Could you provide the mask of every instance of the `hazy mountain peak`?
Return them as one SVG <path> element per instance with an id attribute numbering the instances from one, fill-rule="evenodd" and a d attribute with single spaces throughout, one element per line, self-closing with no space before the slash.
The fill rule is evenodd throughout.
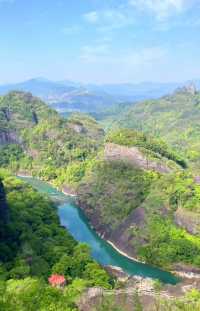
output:
<path id="1" fill-rule="evenodd" d="M 177 93 L 185 93 L 189 94 L 194 95 L 197 93 L 197 89 L 195 84 L 192 82 L 189 83 L 182 87 L 177 89 L 176 92 Z"/>

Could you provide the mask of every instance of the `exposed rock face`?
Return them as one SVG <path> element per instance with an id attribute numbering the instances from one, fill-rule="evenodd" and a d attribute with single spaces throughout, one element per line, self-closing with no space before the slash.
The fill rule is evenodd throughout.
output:
<path id="1" fill-rule="evenodd" d="M 200 176 L 196 176 L 194 179 L 197 184 L 200 185 Z"/>
<path id="2" fill-rule="evenodd" d="M 99 310 L 100 306 L 105 305 L 105 310 L 109 311 L 110 306 L 117 308 L 117 310 L 129 311 L 140 310 L 139 308 L 138 308 L 140 304 L 141 310 L 148 311 L 152 311 L 156 309 L 152 308 L 154 307 L 156 300 L 156 294 L 154 288 L 153 280 L 149 279 L 143 279 L 139 277 L 133 277 L 127 283 L 123 289 L 113 290 L 103 290 L 100 288 L 91 288 L 87 290 L 80 300 L 78 306 L 80 311 L 95 311 Z M 167 293 L 163 292 L 162 297 L 167 296 Z M 108 304 L 106 309 L 106 304 L 110 302 L 110 304 Z"/>
<path id="3" fill-rule="evenodd" d="M 195 267 L 191 265 L 187 265 L 182 263 L 179 263 L 174 265 L 174 269 L 177 276 L 178 275 L 180 277 L 184 279 L 191 280 L 191 279 L 198 280 L 199 282 L 197 283 L 200 283 L 200 273 L 200 268 Z M 200 284 L 199 285 L 200 287 Z"/>
<path id="4" fill-rule="evenodd" d="M 74 131 L 79 134 L 84 134 L 90 137 L 102 138 L 104 135 L 104 130 L 101 128 L 96 126 L 96 124 L 84 124 L 84 121 L 83 123 L 75 121 L 73 121 L 73 120 L 68 122 L 68 127 L 72 129 Z"/>
<path id="5" fill-rule="evenodd" d="M 181 227 L 188 231 L 189 233 L 194 234 L 198 234 L 200 231 L 200 219 L 197 214 L 191 211 L 187 211 L 187 210 L 179 207 L 175 213 L 174 218 L 176 224 Z"/>
<path id="6" fill-rule="evenodd" d="M 114 307 L 118 310 L 129 311 L 140 310 L 149 311 L 153 311 L 158 310 L 158 301 L 160 300 L 171 301 L 173 305 L 174 299 L 183 298 L 185 294 L 193 288 L 200 290 L 200 279 L 185 279 L 181 282 L 176 285 L 164 285 L 160 291 L 156 291 L 154 283 L 152 279 L 137 277 L 130 277 L 130 279 L 124 284 L 123 288 L 114 290 L 103 290 L 100 288 L 91 288 L 86 291 L 82 296 L 78 304 L 79 310 L 84 311 L 95 311 L 99 310 L 100 306 L 105 305 L 110 302 L 110 306 Z M 162 306 L 159 310 L 166 310 L 163 303 Z M 109 311 L 109 307 L 108 307 L 104 309 Z"/>
<path id="7" fill-rule="evenodd" d="M 94 184 L 86 183 L 80 187 L 78 191 L 78 205 L 82 208 L 90 223 L 101 237 L 110 242 L 123 253 L 130 257 L 134 258 L 138 258 L 138 248 L 146 243 L 145 236 L 140 232 L 144 232 L 148 220 L 147 211 L 143 205 L 143 201 L 137 200 L 137 185 L 132 185 L 130 189 L 124 191 L 124 195 L 129 202 L 138 201 L 137 206 L 134 206 L 126 216 L 118 221 L 113 225 L 112 221 L 107 222 L 104 216 L 108 208 L 104 206 L 100 200 L 95 203 L 95 208 L 90 202 L 90 197 L 92 198 L 94 194 L 91 190 Z M 161 173 L 169 173 L 170 169 L 164 165 L 156 163 L 157 162 L 147 160 L 141 151 L 135 147 L 130 148 L 112 143 L 108 143 L 105 145 L 104 156 L 104 160 L 112 163 L 112 162 L 116 163 L 118 161 L 127 163 L 135 169 L 139 169 L 139 171 L 154 170 Z M 104 189 L 107 197 L 118 191 L 119 184 L 111 179 Z M 163 217 L 166 215 L 167 211 L 163 210 Z M 114 223 L 114 215 L 109 217 L 113 218 Z"/>
<path id="8" fill-rule="evenodd" d="M 109 161 L 116 161 L 116 160 L 128 162 L 128 163 L 138 167 L 145 170 L 154 170 L 160 173 L 169 173 L 170 169 L 167 167 L 159 163 L 157 163 L 153 161 L 148 160 L 137 147 L 131 147 L 131 148 L 124 146 L 119 145 L 112 143 L 107 143 L 105 146 L 105 159 Z"/>
<path id="9" fill-rule="evenodd" d="M 107 266 L 104 267 L 104 268 L 109 274 L 115 278 L 116 278 L 121 281 L 125 280 L 127 281 L 129 277 L 129 275 L 125 272 L 122 270 L 123 269 L 117 266 L 113 266 L 109 265 Z"/>
<path id="10" fill-rule="evenodd" d="M 12 143 L 19 143 L 19 141 L 15 132 L 7 131 L 0 131 L 0 145 L 4 145 Z"/>
<path id="11" fill-rule="evenodd" d="M 65 193 L 67 195 L 72 196 L 76 196 L 77 194 L 75 190 L 71 187 L 65 184 L 61 187 L 63 188 L 61 189 L 63 193 Z"/>
<path id="12" fill-rule="evenodd" d="M 1 180 L 0 181 L 0 224 L 5 224 L 7 222 L 8 218 L 8 206 L 6 200 L 6 196 L 3 184 Z"/>
<path id="13" fill-rule="evenodd" d="M 35 111 L 33 111 L 32 114 L 32 121 L 36 126 L 38 123 L 38 117 Z"/>
<path id="14" fill-rule="evenodd" d="M 3 107 L 1 110 L 1 111 L 3 114 L 7 122 L 9 122 L 11 118 L 11 114 L 8 108 L 9 107 Z"/>
<path id="15" fill-rule="evenodd" d="M 118 248 L 129 256 L 132 257 L 137 257 L 137 254 L 136 249 L 134 245 L 134 240 L 141 245 L 145 242 L 137 236 L 137 241 L 134 237 L 133 233 L 131 233 L 132 229 L 135 228 L 142 228 L 145 224 L 145 210 L 141 207 L 139 207 L 132 211 L 132 212 L 126 220 L 115 230 L 109 235 L 108 240 L 111 240 L 117 247 Z"/>
<path id="16" fill-rule="evenodd" d="M 195 95 L 197 92 L 196 86 L 192 83 L 188 84 L 190 85 L 185 86 L 185 91 L 190 94 L 193 95 Z"/>
<path id="17" fill-rule="evenodd" d="M 86 133 L 86 130 L 83 126 L 83 125 L 76 123 L 77 124 L 69 123 L 69 127 L 75 131 L 77 133 Z"/>
<path id="18" fill-rule="evenodd" d="M 94 227 L 97 233 L 104 239 L 112 243 L 125 254 L 130 257 L 135 258 L 137 257 L 137 251 L 136 251 L 138 243 L 141 245 L 145 242 L 137 236 L 136 240 L 131 229 L 136 228 L 143 228 L 145 225 L 145 212 L 144 208 L 140 207 L 134 209 L 130 215 L 128 216 L 126 220 L 121 222 L 121 224 L 114 229 L 110 227 L 110 226 L 106 224 L 102 224 L 101 220 L 100 211 L 96 210 L 94 214 L 93 209 L 80 199 L 78 195 L 77 203 L 84 212 L 88 219 L 92 227 Z M 133 246 L 135 242 L 137 245 Z"/>
<path id="19" fill-rule="evenodd" d="M 178 88 L 176 92 L 179 93 L 186 93 L 192 95 L 193 95 L 197 94 L 197 90 L 195 84 L 193 83 L 188 83 L 190 84 L 183 86 L 185 87 L 179 88 Z"/>

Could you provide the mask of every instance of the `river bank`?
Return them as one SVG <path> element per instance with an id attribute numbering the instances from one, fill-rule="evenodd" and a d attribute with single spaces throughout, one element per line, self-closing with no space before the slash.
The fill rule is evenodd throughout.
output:
<path id="1" fill-rule="evenodd" d="M 176 284 L 178 280 L 174 275 L 169 272 L 161 270 L 158 268 L 141 262 L 136 258 L 130 256 L 124 252 L 111 241 L 110 242 L 109 238 L 107 242 L 105 236 L 101 236 L 94 227 L 94 231 L 87 218 L 84 214 L 84 210 L 76 204 L 76 200 L 66 200 L 66 204 L 62 197 L 62 204 L 59 203 L 58 210 L 59 215 L 62 226 L 66 227 L 75 239 L 80 242 L 87 243 L 91 248 L 94 259 L 104 266 L 115 266 L 119 267 L 130 276 L 136 276 L 144 278 L 158 279 L 162 282 L 168 284 Z M 34 187 L 40 191 L 53 197 L 58 196 L 60 192 L 69 197 L 68 192 L 57 189 L 59 193 L 55 193 L 55 186 L 50 183 L 45 182 L 38 178 L 34 177 L 27 173 L 18 172 L 18 176 L 25 179 Z"/>
<path id="2" fill-rule="evenodd" d="M 64 195 L 76 198 L 78 197 L 78 194 L 73 191 L 68 191 L 66 190 L 67 186 L 62 186 L 64 187 L 60 189 L 53 184 L 54 183 L 48 182 L 46 181 L 41 179 L 41 178 L 30 175 L 30 173 L 18 173 L 17 176 L 23 178 L 35 178 L 39 180 L 49 184 L 49 185 L 53 187 L 58 191 L 62 192 Z M 133 257 L 129 255 L 125 252 L 119 249 L 112 241 L 103 238 L 105 237 L 103 236 L 91 225 L 91 226 L 97 233 L 97 234 L 109 244 L 119 253 L 125 257 L 131 260 L 136 261 L 136 262 L 145 264 L 146 263 L 139 260 L 137 259 L 139 258 Z"/>
<path id="3" fill-rule="evenodd" d="M 66 186 L 62 186 L 64 187 L 60 189 L 60 188 L 55 186 L 52 182 L 44 180 L 43 179 L 36 176 L 30 175 L 30 173 L 22 173 L 24 174 L 20 173 L 17 173 L 16 177 L 27 178 L 34 178 L 40 181 L 44 182 L 48 184 L 54 188 L 58 191 L 63 193 L 63 194 L 67 196 L 74 197 L 74 198 L 77 197 L 77 193 L 73 190 L 72 191 L 72 188 L 70 192 L 70 187 Z M 67 189 L 69 190 L 66 190 Z"/>
<path id="4" fill-rule="evenodd" d="M 56 190 L 61 192 L 65 195 L 67 196 L 74 197 L 74 198 L 78 196 L 77 192 L 76 195 L 74 192 L 66 191 L 65 185 L 64 189 L 60 189 L 53 184 L 53 183 L 45 181 L 37 177 L 30 175 L 30 173 L 24 174 L 17 173 L 17 177 L 26 178 L 35 178 L 41 181 L 45 182 L 56 189 Z M 127 258 L 134 261 L 145 264 L 145 262 L 143 262 L 134 257 L 131 256 L 126 253 L 118 248 L 113 242 L 108 240 L 104 239 L 104 235 L 103 237 L 92 225 L 90 226 L 96 231 L 98 235 L 114 248 L 118 253 Z"/>
<path id="5" fill-rule="evenodd" d="M 136 262 L 145 264 L 145 262 L 143 262 L 134 257 L 129 256 L 128 254 L 121 250 L 112 242 L 108 240 L 106 240 L 108 244 L 109 244 L 118 252 L 122 255 L 126 257 L 131 260 L 136 261 Z"/>

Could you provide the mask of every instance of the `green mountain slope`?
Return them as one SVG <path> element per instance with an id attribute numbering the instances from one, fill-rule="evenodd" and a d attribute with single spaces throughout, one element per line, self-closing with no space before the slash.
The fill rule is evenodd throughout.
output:
<path id="1" fill-rule="evenodd" d="M 116 120 L 113 120 L 112 126 L 116 127 L 118 126 L 137 129 L 141 130 L 155 137 L 159 137 L 166 141 L 169 144 L 175 147 L 178 152 L 182 154 L 193 163 L 195 167 L 200 167 L 199 157 L 200 149 L 199 139 L 200 129 L 199 123 L 200 113 L 200 94 L 196 92 L 192 93 L 185 88 L 178 91 L 174 94 L 170 96 L 166 96 L 160 99 L 156 100 L 147 101 L 134 105 L 123 113 L 120 114 Z"/>
<path id="2" fill-rule="evenodd" d="M 143 134 L 130 130 L 118 130 L 107 136 L 107 142 L 103 155 L 99 156 L 87 172 L 79 186 L 79 204 L 85 212 L 92 224 L 101 235 L 112 242 L 119 248 L 131 256 L 139 258 L 147 262 L 171 269 L 175 264 L 180 262 L 199 266 L 200 240 L 198 236 L 193 236 L 194 232 L 198 234 L 199 222 L 194 220 L 198 219 L 200 202 L 200 186 L 196 184 L 192 176 L 185 167 L 185 162 L 169 149 L 166 149 L 166 145 L 159 144 L 157 140 L 150 140 Z M 182 216 L 188 214 L 192 216 L 184 222 Z M 184 169 L 180 164 L 184 164 Z"/>
<path id="3" fill-rule="evenodd" d="M 74 115 L 67 121 L 37 98 L 28 93 L 17 92 L 13 92 L 0 99 L 0 132 L 1 158 L 0 162 L 2 166 L 6 166 L 12 162 L 11 169 L 15 171 L 26 171 L 49 180 L 56 180 L 58 176 L 65 175 L 66 168 L 73 164 L 71 170 L 69 170 L 69 180 L 71 171 L 81 169 L 80 175 L 84 173 L 85 166 L 88 159 L 96 155 L 97 150 L 102 143 L 104 132 L 95 121 L 91 117 L 79 115 Z M 76 182 L 79 177 L 79 172 L 74 181 Z"/>

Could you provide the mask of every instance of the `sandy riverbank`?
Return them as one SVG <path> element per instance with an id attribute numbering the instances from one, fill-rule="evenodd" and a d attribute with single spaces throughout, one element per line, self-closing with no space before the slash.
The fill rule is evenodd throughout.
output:
<path id="1" fill-rule="evenodd" d="M 64 190 L 56 189 L 59 191 L 63 193 L 64 195 L 73 197 L 77 197 L 77 194 L 73 194 L 68 192 L 62 191 Z M 52 184 L 52 186 L 53 186 L 53 185 Z M 54 187 L 55 187 L 55 186 L 54 185 Z"/>
<path id="2" fill-rule="evenodd" d="M 23 178 L 33 178 L 33 176 L 32 175 L 28 175 L 18 174 L 15 176 Z"/>
<path id="3" fill-rule="evenodd" d="M 145 264 L 145 262 L 143 262 L 134 257 L 129 256 L 129 255 L 121 250 L 112 242 L 108 240 L 105 241 L 112 246 L 116 251 L 125 257 L 126 257 L 131 260 L 133 261 L 137 261 L 136 262 Z"/>

